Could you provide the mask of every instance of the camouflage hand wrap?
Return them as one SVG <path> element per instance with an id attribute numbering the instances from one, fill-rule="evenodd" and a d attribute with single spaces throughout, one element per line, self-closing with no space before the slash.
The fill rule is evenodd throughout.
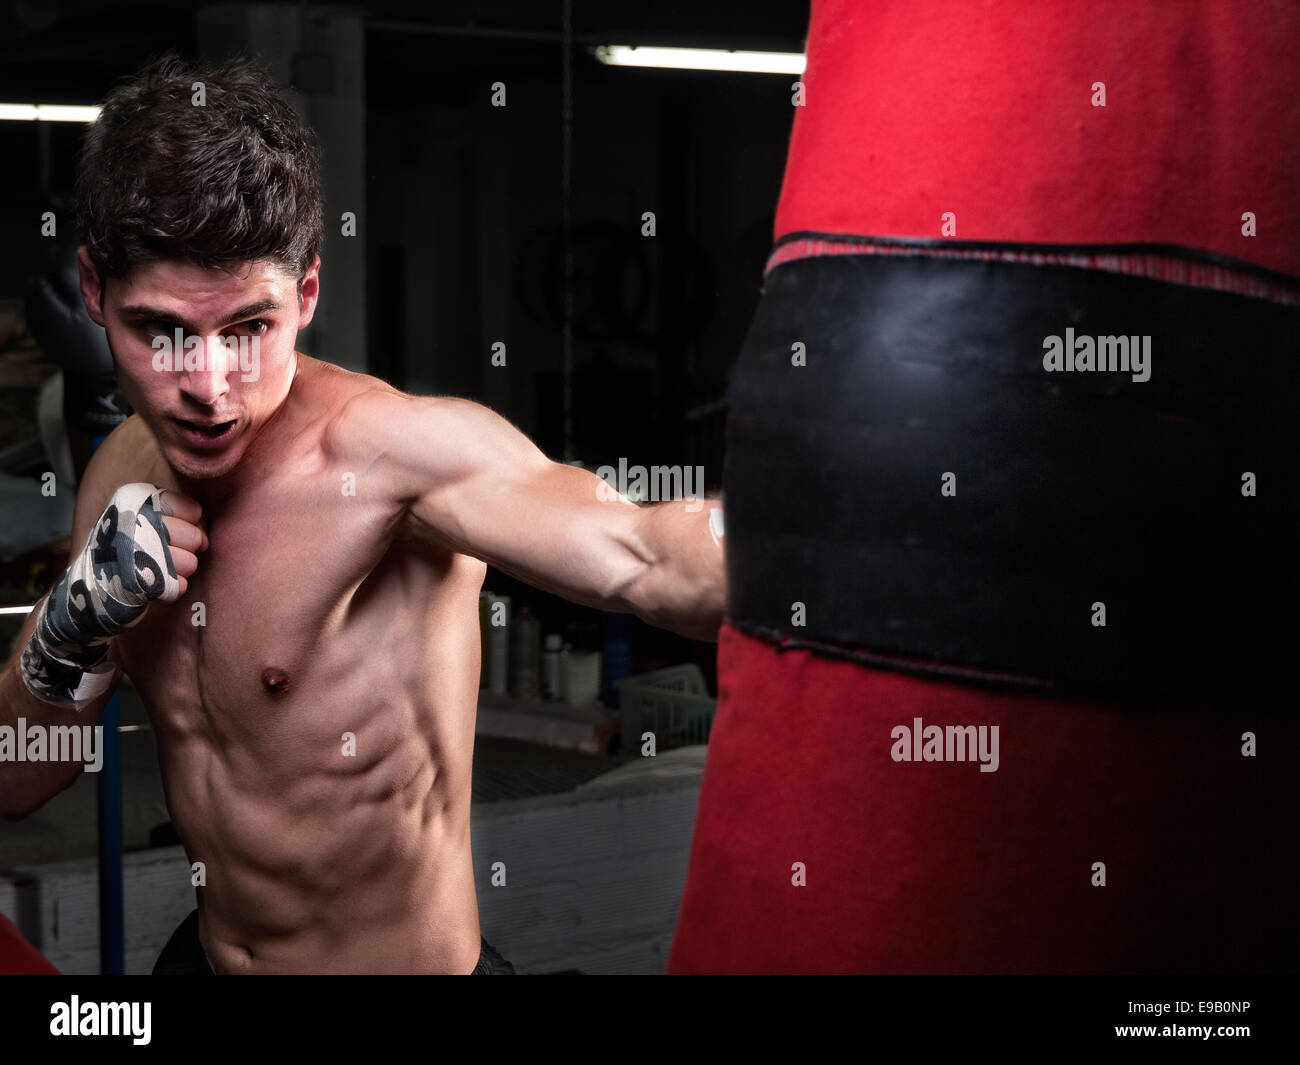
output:
<path id="1" fill-rule="evenodd" d="M 180 596 L 180 584 L 168 546 L 169 538 L 161 517 L 170 512 L 161 500 L 161 490 L 142 482 L 119 487 L 78 555 L 47 597 L 20 663 L 25 685 L 37 699 L 81 711 L 109 687 L 116 667 L 107 660 L 111 638 L 137 623 L 151 600 L 173 601 Z"/>

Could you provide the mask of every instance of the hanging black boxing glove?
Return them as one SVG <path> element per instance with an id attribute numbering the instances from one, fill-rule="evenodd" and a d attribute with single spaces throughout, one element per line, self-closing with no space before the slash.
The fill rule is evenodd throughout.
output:
<path id="1" fill-rule="evenodd" d="M 48 358 L 62 369 L 64 376 L 64 416 L 69 427 L 91 436 L 105 435 L 131 415 L 131 409 L 117 385 L 113 360 L 103 328 L 91 320 L 81 298 L 75 247 L 64 246 L 55 251 L 48 273 L 30 280 L 26 295 L 26 310 L 29 329 Z"/>

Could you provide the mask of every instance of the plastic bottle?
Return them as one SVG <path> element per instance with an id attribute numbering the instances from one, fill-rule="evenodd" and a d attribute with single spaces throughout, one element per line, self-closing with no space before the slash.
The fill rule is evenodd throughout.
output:
<path id="1" fill-rule="evenodd" d="M 572 705 L 590 705 L 598 702 L 601 694 L 600 676 L 601 670 L 601 636 L 599 623 L 590 621 L 574 621 L 567 626 L 568 637 L 562 661 L 562 683 L 565 701 Z"/>

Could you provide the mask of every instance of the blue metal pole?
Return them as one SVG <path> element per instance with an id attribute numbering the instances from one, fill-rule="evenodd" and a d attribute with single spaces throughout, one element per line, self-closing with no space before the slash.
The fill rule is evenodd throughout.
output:
<path id="1" fill-rule="evenodd" d="M 101 973 L 107 975 L 124 975 L 124 919 L 122 774 L 120 752 L 119 709 L 118 697 L 115 693 L 107 704 L 101 718 L 103 742 L 103 764 L 100 772 L 96 774 L 100 945 Z M 92 453 L 104 441 L 104 435 L 91 438 Z"/>
<path id="2" fill-rule="evenodd" d="M 101 718 L 104 762 L 97 779 L 100 946 L 101 972 L 107 975 L 120 975 L 124 973 L 124 896 L 122 851 L 123 829 L 122 794 L 118 697 L 115 693 L 110 699 Z"/>

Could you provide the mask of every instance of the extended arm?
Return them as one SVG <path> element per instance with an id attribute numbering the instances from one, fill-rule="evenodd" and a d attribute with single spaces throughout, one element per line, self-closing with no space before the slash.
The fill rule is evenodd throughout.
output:
<path id="1" fill-rule="evenodd" d="M 649 623 L 695 639 L 714 640 L 722 618 L 724 599 L 723 550 L 709 517 L 717 501 L 675 501 L 640 507 L 619 496 L 600 478 L 588 471 L 551 461 L 513 425 L 486 407 L 461 399 L 371 392 L 353 399 L 335 430 L 340 445 L 358 457 L 366 479 L 405 505 L 408 534 L 478 558 L 534 586 L 593 608 L 634 613 Z"/>

